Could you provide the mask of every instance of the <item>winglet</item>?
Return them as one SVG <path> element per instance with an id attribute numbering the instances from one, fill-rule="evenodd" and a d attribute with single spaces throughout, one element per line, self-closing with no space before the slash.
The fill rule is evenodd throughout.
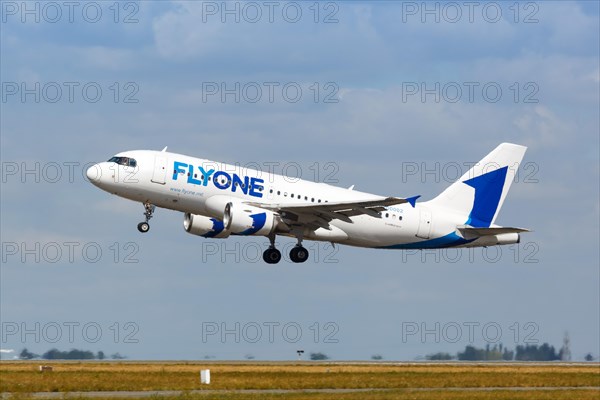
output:
<path id="1" fill-rule="evenodd" d="M 356 185 L 352 185 L 347 189 L 349 190 L 353 190 L 355 186 Z"/>
<path id="2" fill-rule="evenodd" d="M 168 147 L 169 146 L 165 146 L 162 150 L 161 152 L 166 152 L 166 151 Z"/>
<path id="3" fill-rule="evenodd" d="M 417 195 L 412 197 L 406 198 L 406 201 L 410 203 L 413 208 L 415 207 L 417 199 L 421 197 L 421 195 Z"/>

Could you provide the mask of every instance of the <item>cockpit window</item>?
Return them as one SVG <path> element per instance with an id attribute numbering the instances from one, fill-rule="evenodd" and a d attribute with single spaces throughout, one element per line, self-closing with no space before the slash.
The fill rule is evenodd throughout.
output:
<path id="1" fill-rule="evenodd" d="M 108 160 L 108 162 L 114 162 L 120 165 L 132 167 L 136 167 L 137 166 L 137 162 L 135 159 L 127 157 L 117 157 L 115 156 Z"/>

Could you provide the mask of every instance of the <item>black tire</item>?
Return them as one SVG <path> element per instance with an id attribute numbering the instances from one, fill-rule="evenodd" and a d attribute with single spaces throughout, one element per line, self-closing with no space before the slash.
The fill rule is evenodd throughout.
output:
<path id="1" fill-rule="evenodd" d="M 144 233 L 148 232 L 150 228 L 149 224 L 146 222 L 142 222 L 138 224 L 137 228 L 139 232 Z"/>
<path id="2" fill-rule="evenodd" d="M 274 248 L 269 248 L 263 252 L 263 259 L 266 263 L 271 264 L 277 264 L 281 259 L 281 252 L 278 250 Z"/>
<path id="3" fill-rule="evenodd" d="M 309 257 L 309 253 L 307 249 L 301 246 L 295 246 L 290 252 L 290 259 L 295 263 L 301 263 L 305 262 L 308 258 Z"/>

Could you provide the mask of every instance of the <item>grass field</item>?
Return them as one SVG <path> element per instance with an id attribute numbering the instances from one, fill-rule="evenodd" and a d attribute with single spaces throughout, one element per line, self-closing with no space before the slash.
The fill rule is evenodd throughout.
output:
<path id="1" fill-rule="evenodd" d="M 598 391 L 584 390 L 567 390 L 540 392 L 536 391 L 524 391 L 520 392 L 508 391 L 476 392 L 448 392 L 442 390 L 422 393 L 408 392 L 397 390 L 386 392 L 348 393 L 331 393 L 327 394 L 319 393 L 268 394 L 204 394 L 200 395 L 188 394 L 183 394 L 179 396 L 152 397 L 153 400 L 263 400 L 372 400 L 493 400 L 598 400 L 599 396 Z M 18 394 L 11 397 L 11 400 L 32 400 L 32 397 L 25 394 Z M 131 397 L 113 397 L 107 398 L 95 397 L 94 400 L 131 400 Z M 78 397 L 69 397 L 69 399 L 78 399 Z"/>
<path id="2" fill-rule="evenodd" d="M 84 392 L 88 391 L 215 390 L 266 389 L 388 389 L 388 391 L 352 393 L 257 393 L 215 394 L 192 393 L 160 398 L 173 400 L 212 399 L 385 399 L 600 399 L 600 390 L 520 391 L 448 391 L 443 388 L 460 388 L 513 387 L 532 388 L 555 387 L 600 387 L 600 364 L 580 365 L 529 365 L 477 364 L 473 365 L 425 364 L 420 365 L 308 363 L 193 363 L 73 362 L 43 363 L 53 366 L 53 371 L 41 373 L 37 370 L 41 362 L 0 362 L 0 392 L 23 393 L 13 398 L 27 398 L 27 392 Z M 210 367 L 212 380 L 211 385 L 201 385 L 199 381 L 199 370 Z M 409 391 L 408 388 L 439 388 L 439 390 L 425 392 Z"/>

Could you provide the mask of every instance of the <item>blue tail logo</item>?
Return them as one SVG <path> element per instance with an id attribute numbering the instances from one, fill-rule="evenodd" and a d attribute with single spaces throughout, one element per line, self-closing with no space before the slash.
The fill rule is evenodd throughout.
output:
<path id="1" fill-rule="evenodd" d="M 508 167 L 506 166 L 462 182 L 476 189 L 473 206 L 468 218 L 466 224 L 475 227 L 489 227 L 498 207 L 506 178 Z"/>

